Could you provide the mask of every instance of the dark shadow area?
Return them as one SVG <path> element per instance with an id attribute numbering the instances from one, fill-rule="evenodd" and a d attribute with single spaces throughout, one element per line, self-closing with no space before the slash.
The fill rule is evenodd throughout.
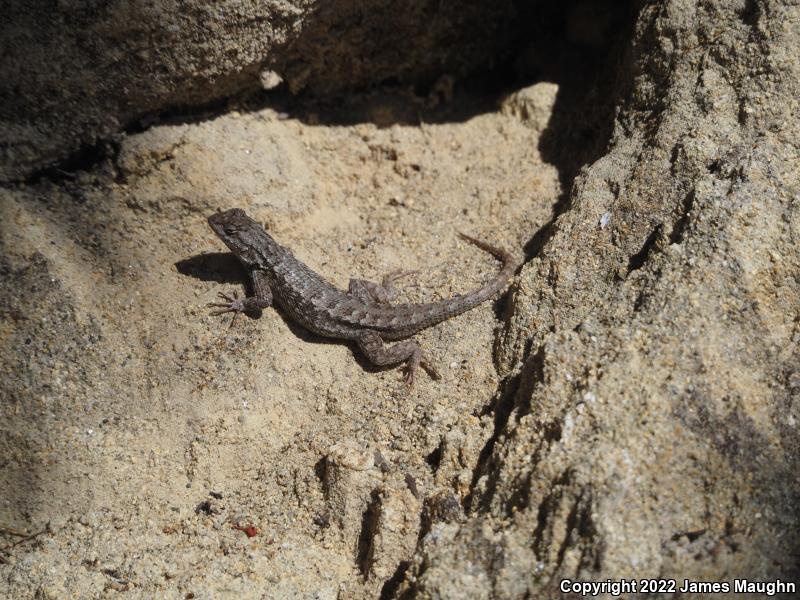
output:
<path id="1" fill-rule="evenodd" d="M 662 234 L 663 228 L 663 224 L 659 223 L 653 229 L 647 237 L 639 252 L 638 252 L 629 258 L 628 269 L 628 274 L 641 268 L 646 262 L 651 252 L 655 247 Z"/>
<path id="2" fill-rule="evenodd" d="M 540 32 L 530 49 L 533 59 L 528 67 L 537 70 L 541 79 L 558 83 L 559 89 L 551 118 L 541 137 L 539 147 L 543 159 L 557 167 L 562 191 L 554 204 L 552 219 L 534 234 L 525 247 L 526 257 L 531 258 L 538 255 L 552 235 L 552 227 L 558 216 L 567 210 L 574 180 L 583 167 L 591 164 L 605 152 L 612 133 L 615 108 L 627 92 L 630 82 L 625 77 L 624 62 L 638 7 L 634 2 L 575 3 L 570 12 L 550 12 L 551 23 L 558 25 Z"/>
<path id="3" fill-rule="evenodd" d="M 425 456 L 425 461 L 429 466 L 434 473 L 437 471 L 441 463 L 442 458 L 444 449 L 444 440 L 441 440 L 434 450 L 433 450 Z"/>
<path id="4" fill-rule="evenodd" d="M 180 274 L 204 281 L 211 281 L 223 284 L 230 284 L 245 283 L 250 286 L 249 278 L 243 266 L 233 253 L 227 252 L 215 252 L 195 256 L 175 262 L 175 267 Z M 248 293 L 252 291 L 248 289 Z"/>
<path id="5" fill-rule="evenodd" d="M 63 286 L 57 271 L 42 253 L 36 251 L 23 266 L 17 266 L 17 261 L 7 259 L 6 251 L 12 254 L 0 233 L 0 319 L 5 327 L 4 352 L 0 360 L 3 376 L 0 396 L 0 491 L 5 516 L 0 538 L 0 564 L 4 559 L 4 553 L 19 544 L 6 545 L 9 528 L 22 531 L 24 535 L 12 535 L 20 545 L 51 529 L 47 523 L 36 520 L 52 491 L 52 481 L 74 478 L 80 490 L 79 466 L 73 461 L 48 460 L 55 448 L 70 448 L 71 440 L 64 432 L 82 417 L 70 397 L 59 397 L 59 403 L 44 404 L 40 399 L 54 397 L 53 356 L 70 364 L 102 360 L 98 347 L 103 333 L 96 323 L 77 319 L 69 289 Z M 74 499 L 79 510 L 82 505 L 83 497 L 77 491 Z M 100 430 L 109 421 L 92 423 Z M 53 336 L 56 329 L 62 337 Z"/>
<path id="6" fill-rule="evenodd" d="M 671 415 L 722 456 L 733 472 L 751 474 L 753 485 L 751 493 L 754 505 L 763 507 L 762 515 L 773 531 L 791 529 L 798 521 L 797 507 L 800 503 L 797 481 L 798 461 L 798 437 L 796 428 L 783 427 L 782 448 L 778 449 L 759 428 L 753 417 L 739 407 L 722 414 L 714 408 L 713 391 L 699 386 L 682 395 L 680 404 L 673 408 Z M 723 545 L 732 553 L 739 552 L 742 540 L 751 537 L 750 531 L 743 537 L 744 531 L 734 527 L 732 521 L 727 521 L 724 532 L 703 530 L 682 532 L 678 536 L 680 544 L 701 555 L 708 552 L 709 545 L 704 537 L 716 538 L 718 545 Z M 800 552 L 768 556 L 772 565 L 779 568 L 784 579 L 795 580 L 800 572 Z M 775 422 L 782 423 L 785 412 Z M 792 402 L 787 396 L 786 403 Z"/>
<path id="7" fill-rule="evenodd" d="M 395 597 L 398 592 L 408 570 L 411 565 L 410 561 L 401 561 L 393 574 L 383 585 L 379 596 L 380 600 L 388 600 Z"/>
<path id="8" fill-rule="evenodd" d="M 174 266 L 179 273 L 203 281 L 211 281 L 222 284 L 233 285 L 243 284 L 245 297 L 253 296 L 254 292 L 251 279 L 241 263 L 233 253 L 215 252 L 195 256 L 176 262 Z M 224 294 L 231 298 L 239 295 L 236 289 L 220 289 L 216 300 L 220 303 L 227 303 Z M 258 310 L 244 311 L 249 318 L 257 318 L 261 316 L 262 311 Z M 215 310 L 224 307 L 218 306 L 208 306 L 211 315 Z"/>
<path id="9" fill-rule="evenodd" d="M 369 575 L 374 547 L 375 537 L 380 508 L 380 497 L 378 491 L 372 491 L 370 502 L 362 515 L 362 522 L 356 550 L 356 563 L 361 574 L 366 579 Z"/>
<path id="10" fill-rule="evenodd" d="M 43 180 L 52 182 L 61 183 L 68 189 L 70 183 L 76 180 L 80 172 L 88 172 L 98 168 L 107 163 L 114 163 L 119 152 L 119 144 L 113 140 L 100 140 L 92 144 L 84 144 L 76 151 L 62 160 L 37 170 L 32 173 L 24 180 L 27 185 L 35 185 Z"/>

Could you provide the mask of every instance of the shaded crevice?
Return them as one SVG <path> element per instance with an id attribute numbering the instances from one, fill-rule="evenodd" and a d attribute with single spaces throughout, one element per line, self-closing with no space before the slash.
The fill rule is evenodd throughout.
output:
<path id="1" fill-rule="evenodd" d="M 526 371 L 526 386 L 517 394 L 516 403 L 516 420 L 518 421 L 524 416 L 531 413 L 532 408 L 531 401 L 535 387 L 544 380 L 545 352 L 543 346 L 538 348 L 536 352 L 527 358 L 526 363 L 528 367 Z"/>
<path id="2" fill-rule="evenodd" d="M 270 108 L 280 113 L 286 112 L 293 104 L 294 100 L 284 85 L 280 85 L 270 90 L 246 88 L 231 94 L 192 104 L 179 103 L 164 107 L 157 111 L 152 111 L 141 114 L 130 120 L 124 128 L 124 134 L 131 135 L 144 132 L 155 126 L 197 124 L 207 122 L 226 115 L 234 110 L 245 114 L 258 112 Z"/>
<path id="3" fill-rule="evenodd" d="M 448 523 L 457 522 L 462 522 L 465 515 L 461 504 L 452 491 L 448 490 L 442 490 L 425 499 L 420 516 L 420 526 L 417 537 L 417 544 L 421 543 L 424 537 L 431 531 L 434 524 L 444 522 Z"/>
<path id="4" fill-rule="evenodd" d="M 564 537 L 558 548 L 555 563 L 556 568 L 557 568 L 563 565 L 566 552 L 574 543 L 572 539 L 573 534 L 576 530 L 579 521 L 578 512 L 580 498 L 578 501 L 573 503 L 567 516 L 565 528 L 566 530 Z"/>
<path id="5" fill-rule="evenodd" d="M 58 184 L 63 184 L 65 188 L 69 188 L 73 181 L 77 180 L 79 172 L 90 172 L 99 170 L 104 164 L 113 164 L 116 160 L 120 150 L 120 146 L 117 140 L 107 139 L 102 139 L 93 144 L 84 144 L 77 150 L 59 161 L 54 162 L 49 165 L 36 170 L 31 173 L 20 182 L 26 185 L 34 186 L 46 181 Z"/>
<path id="6" fill-rule="evenodd" d="M 663 228 L 663 224 L 659 223 L 650 233 L 645 240 L 639 252 L 630 257 L 627 270 L 628 274 L 643 267 L 647 260 L 651 252 L 655 247 L 661 236 Z"/>
<path id="7" fill-rule="evenodd" d="M 494 412 L 494 428 L 492 434 L 481 450 L 471 479 L 470 490 L 464 500 L 464 505 L 468 510 L 474 506 L 477 483 L 481 477 L 488 472 L 493 454 L 494 447 L 500 436 L 505 429 L 514 406 L 514 401 L 519 389 L 522 374 L 518 374 L 506 380 L 492 405 Z M 488 501 L 485 497 L 481 502 L 485 506 Z M 493 488 L 490 484 L 489 489 Z"/>
<path id="8" fill-rule="evenodd" d="M 482 448 L 476 465 L 474 469 L 469 493 L 464 501 L 464 506 L 476 508 L 474 504 L 477 483 L 483 475 L 488 473 L 490 479 L 487 483 L 488 496 L 481 499 L 481 506 L 485 509 L 490 501 L 499 473 L 499 469 L 491 469 L 493 458 L 494 447 L 507 427 L 510 418 L 515 410 L 528 414 L 531 409 L 530 404 L 519 399 L 530 399 L 533 389 L 543 380 L 544 372 L 544 347 L 537 349 L 536 354 L 528 359 L 523 367 L 522 371 L 506 380 L 498 394 L 496 402 L 492 405 L 494 412 L 494 426 L 493 433 Z"/>
<path id="9" fill-rule="evenodd" d="M 761 12 L 759 4 L 756 0 L 745 0 L 744 5 L 737 13 L 744 24 L 751 28 L 756 28 Z"/>
<path id="10" fill-rule="evenodd" d="M 444 440 L 442 439 L 434 450 L 429 453 L 425 458 L 425 461 L 430 467 L 434 473 L 438 470 L 442 459 L 444 448 Z"/>
<path id="11" fill-rule="evenodd" d="M 551 219 L 525 244 L 524 251 L 527 259 L 538 256 L 555 233 L 555 224 L 559 216 L 569 210 L 576 177 L 583 167 L 591 164 L 605 154 L 613 130 L 616 108 L 629 91 L 630 83 L 625 65 L 631 61 L 628 46 L 638 12 L 637 3 L 603 3 L 595 8 L 607 16 L 609 27 L 604 43 L 594 47 L 569 46 L 549 40 L 549 46 L 540 41 L 531 44 L 548 64 L 543 68 L 542 79 L 558 83 L 559 89 L 551 118 L 540 139 L 539 150 L 544 160 L 558 169 L 561 192 L 553 205 Z"/>
<path id="12" fill-rule="evenodd" d="M 678 244 L 683 242 L 686 230 L 688 226 L 695 199 L 695 192 L 693 188 L 684 198 L 681 208 L 681 213 L 670 234 L 669 241 L 672 244 Z"/>
<path id="13" fill-rule="evenodd" d="M 393 574 L 383 585 L 379 596 L 380 600 L 388 600 L 395 597 L 398 592 L 408 570 L 411 565 L 410 561 L 401 561 Z"/>
<path id="14" fill-rule="evenodd" d="M 531 547 L 537 556 L 541 558 L 544 554 L 545 544 L 545 535 L 550 526 L 550 518 L 556 511 L 563 498 L 563 488 L 567 488 L 571 480 L 571 472 L 568 471 L 561 474 L 553 483 L 550 491 L 539 504 L 537 511 L 536 525 L 533 532 Z"/>
<path id="15" fill-rule="evenodd" d="M 379 492 L 373 490 L 370 501 L 362 516 L 362 522 L 356 552 L 356 564 L 362 576 L 366 579 L 369 575 L 374 547 L 374 539 L 377 528 L 380 506 L 380 499 Z"/>
<path id="16" fill-rule="evenodd" d="M 566 533 L 563 541 L 559 548 L 557 555 L 557 565 L 562 566 L 566 552 L 569 548 L 578 546 L 582 541 L 591 537 L 594 533 L 594 525 L 591 519 L 591 497 L 589 492 L 585 489 L 580 491 L 572 505 L 566 521 Z M 586 553 L 583 553 L 582 561 L 586 560 Z"/>

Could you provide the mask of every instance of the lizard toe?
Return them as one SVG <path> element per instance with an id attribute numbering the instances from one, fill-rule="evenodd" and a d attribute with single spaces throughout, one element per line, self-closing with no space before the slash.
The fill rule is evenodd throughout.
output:
<path id="1" fill-rule="evenodd" d="M 440 380 L 441 376 L 439 371 L 435 365 L 430 359 L 427 355 L 423 354 L 423 355 L 420 361 L 420 364 L 433 380 Z"/>
<path id="2" fill-rule="evenodd" d="M 406 385 L 409 388 L 413 387 L 416 379 L 416 368 L 409 366 L 407 366 L 404 370 L 403 378 Z"/>
<path id="3" fill-rule="evenodd" d="M 217 316 L 232 312 L 235 313 L 244 312 L 246 309 L 244 301 L 238 298 L 237 292 L 233 292 L 233 297 L 221 292 L 217 294 L 226 301 L 222 303 L 218 302 L 211 303 L 207 303 L 208 307 L 218 308 L 221 310 L 216 310 L 209 313 L 213 316 Z"/>

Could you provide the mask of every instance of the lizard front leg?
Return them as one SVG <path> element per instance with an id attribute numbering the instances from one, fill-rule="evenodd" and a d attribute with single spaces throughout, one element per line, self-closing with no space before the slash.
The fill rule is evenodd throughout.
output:
<path id="1" fill-rule="evenodd" d="M 372 364 L 383 366 L 406 362 L 404 380 L 409 387 L 413 386 L 418 368 L 422 365 L 433 377 L 438 378 L 438 374 L 417 343 L 411 340 L 406 340 L 387 346 L 376 331 L 367 330 L 359 333 L 356 340 L 360 348 Z"/>
<path id="2" fill-rule="evenodd" d="M 210 303 L 209 306 L 214 307 L 218 307 L 221 309 L 211 312 L 212 315 L 217 316 L 231 312 L 234 312 L 234 320 L 237 313 L 250 312 L 267 308 L 272 304 L 273 296 L 266 275 L 258 269 L 254 269 L 251 273 L 251 279 L 253 283 L 254 295 L 240 300 L 234 291 L 233 297 L 221 292 L 219 294 L 227 303 Z"/>

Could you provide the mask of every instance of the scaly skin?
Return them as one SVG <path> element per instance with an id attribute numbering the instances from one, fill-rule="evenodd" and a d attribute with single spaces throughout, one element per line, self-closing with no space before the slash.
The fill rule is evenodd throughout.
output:
<path id="1" fill-rule="evenodd" d="M 408 273 L 396 272 L 386 277 L 382 285 L 362 280 L 351 279 L 347 293 L 339 290 L 294 257 L 291 251 L 277 243 L 263 228 L 240 209 L 232 209 L 211 215 L 207 221 L 213 230 L 242 263 L 252 279 L 256 295 L 243 299 L 222 295 L 227 302 L 212 304 L 222 309 L 213 314 L 234 313 L 269 307 L 274 300 L 295 322 L 322 336 L 355 341 L 371 363 L 379 366 L 406 363 L 405 383 L 412 385 L 419 366 L 423 366 L 435 376 L 435 372 L 416 342 L 409 340 L 386 346 L 384 342 L 407 338 L 420 331 L 474 308 L 504 288 L 520 264 L 514 256 L 503 250 L 462 234 L 463 238 L 502 260 L 504 266 L 490 282 L 472 292 L 436 302 L 420 304 L 389 304 L 395 294 L 392 282 Z"/>

